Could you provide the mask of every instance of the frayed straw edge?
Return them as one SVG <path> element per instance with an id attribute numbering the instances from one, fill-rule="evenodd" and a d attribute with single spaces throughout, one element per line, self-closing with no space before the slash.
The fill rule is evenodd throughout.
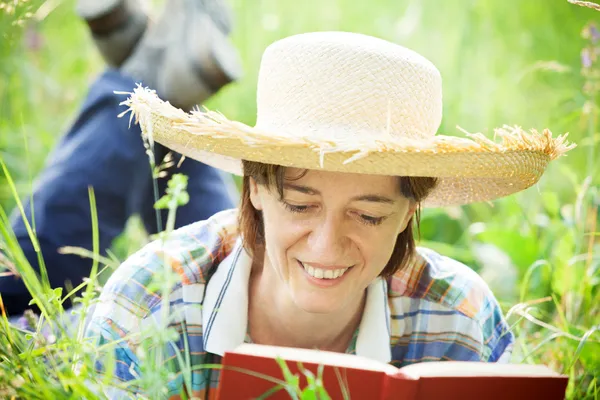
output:
<path id="1" fill-rule="evenodd" d="M 248 146 L 308 147 L 319 153 L 320 162 L 323 166 L 325 153 L 350 152 L 355 154 L 345 160 L 344 165 L 365 157 L 371 153 L 378 152 L 448 153 L 475 152 L 481 153 L 488 152 L 498 153 L 516 151 L 529 151 L 542 153 L 554 160 L 577 146 L 567 141 L 568 132 L 553 139 L 551 130 L 545 129 L 540 133 L 534 129 L 527 132 L 517 126 L 505 126 L 495 129 L 495 137 L 501 137 L 500 143 L 488 138 L 481 133 L 470 133 L 457 126 L 468 138 L 439 135 L 425 141 L 413 138 L 397 138 L 389 136 L 383 139 L 349 137 L 347 141 L 336 142 L 323 140 L 317 137 L 300 137 L 288 135 L 283 132 L 265 132 L 236 121 L 231 121 L 219 112 L 195 109 L 189 114 L 160 99 L 155 92 L 138 84 L 132 93 L 120 92 L 114 93 L 130 95 L 122 104 L 129 108 L 118 116 L 121 117 L 130 112 L 130 125 L 133 118 L 140 124 L 143 132 L 153 141 L 152 121 L 153 115 L 168 119 L 176 128 L 194 135 L 208 136 L 214 139 L 238 139 Z"/>
<path id="2" fill-rule="evenodd" d="M 600 4 L 598 4 L 593 2 L 577 0 L 568 0 L 569 3 L 576 5 L 593 9 L 597 11 L 600 11 Z"/>

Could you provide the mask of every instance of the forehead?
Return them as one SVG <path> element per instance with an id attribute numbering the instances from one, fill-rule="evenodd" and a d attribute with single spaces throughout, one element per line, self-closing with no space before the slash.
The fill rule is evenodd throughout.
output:
<path id="1" fill-rule="evenodd" d="M 391 195 L 400 193 L 399 188 L 399 178 L 394 176 L 361 174 L 315 170 L 308 170 L 296 168 L 286 168 L 284 175 L 284 187 L 289 184 L 306 186 L 316 189 L 321 192 L 340 191 L 365 192 L 372 192 Z"/>

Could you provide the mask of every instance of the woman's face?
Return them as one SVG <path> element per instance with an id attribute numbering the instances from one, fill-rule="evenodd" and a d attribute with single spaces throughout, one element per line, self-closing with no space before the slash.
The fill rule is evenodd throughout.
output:
<path id="1" fill-rule="evenodd" d="M 406 227 L 415 209 L 414 203 L 401 195 L 397 178 L 386 176 L 354 174 L 310 170 L 300 178 L 302 170 L 287 168 L 284 181 L 284 197 L 280 200 L 276 188 L 270 190 L 250 179 L 250 196 L 253 206 L 262 212 L 265 230 L 266 250 L 263 273 L 275 277 L 275 293 L 288 295 L 298 308 L 310 313 L 333 313 L 360 302 L 367 286 L 381 273 L 391 256 L 397 237 Z"/>

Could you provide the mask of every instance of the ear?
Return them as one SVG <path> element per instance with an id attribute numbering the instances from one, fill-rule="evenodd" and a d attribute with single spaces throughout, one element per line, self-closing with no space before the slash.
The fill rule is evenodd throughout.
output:
<path id="1" fill-rule="evenodd" d="M 261 198 L 259 192 L 259 186 L 255 180 L 254 178 L 250 177 L 249 180 L 249 190 L 250 200 L 253 206 L 256 210 L 262 210 L 262 203 Z"/>

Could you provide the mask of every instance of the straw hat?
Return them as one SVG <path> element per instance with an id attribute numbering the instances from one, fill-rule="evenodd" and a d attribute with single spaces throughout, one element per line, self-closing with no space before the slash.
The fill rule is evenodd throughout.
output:
<path id="1" fill-rule="evenodd" d="M 491 200 L 526 189 L 537 182 L 550 162 L 572 148 L 565 135 L 554 138 L 549 130 L 525 132 L 519 128 L 506 127 L 496 131 L 500 144 L 479 134 L 468 134 L 464 138 L 436 135 L 442 118 L 442 87 L 440 73 L 432 63 L 413 51 L 389 42 L 360 34 L 341 32 L 319 32 L 292 36 L 276 42 L 266 49 L 261 62 L 257 92 L 257 121 L 254 127 L 230 120 L 217 112 L 196 110 L 189 114 L 159 99 L 153 91 L 138 86 L 125 103 L 147 137 L 189 157 L 234 174 L 242 175 L 241 159 L 302 168 L 355 173 L 438 177 L 440 183 L 423 203 L 424 207 L 454 205 Z"/>

